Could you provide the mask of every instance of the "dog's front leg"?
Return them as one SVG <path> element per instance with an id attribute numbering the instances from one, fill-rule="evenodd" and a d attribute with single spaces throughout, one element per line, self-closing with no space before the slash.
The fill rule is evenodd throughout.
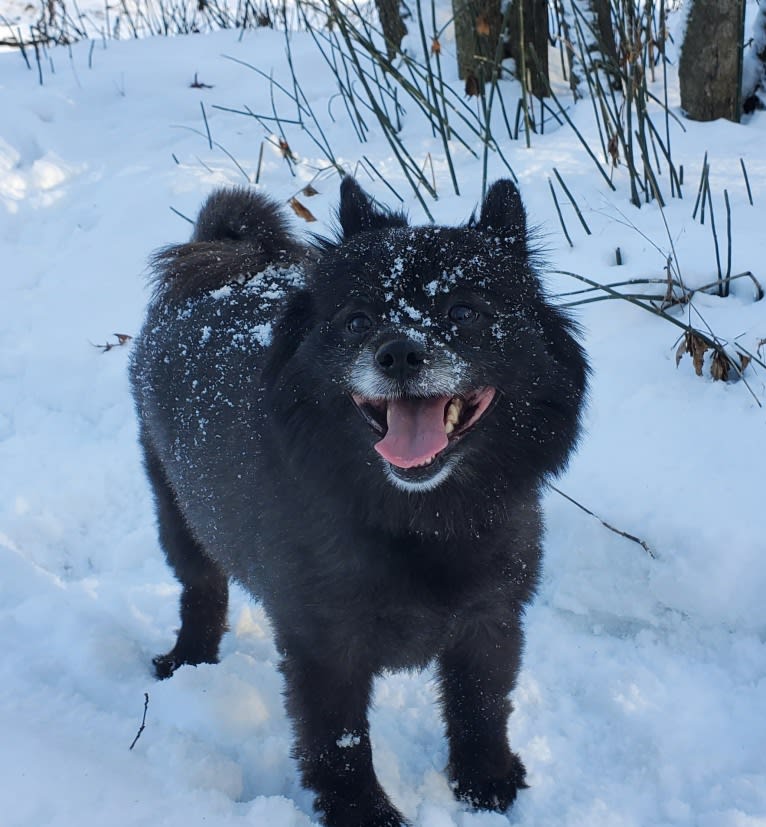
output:
<path id="1" fill-rule="evenodd" d="M 315 805 L 328 827 L 400 827 L 405 821 L 384 793 L 374 773 L 367 715 L 373 678 L 371 670 L 346 664 L 342 666 L 311 656 L 287 652 L 281 668 L 286 680 L 286 705 L 294 726 L 295 742 L 294 753 L 299 763 L 303 785 L 316 792 Z"/>
<path id="2" fill-rule="evenodd" d="M 511 617 L 501 620 L 494 618 L 465 625 L 460 634 L 439 657 L 438 664 L 441 698 L 449 743 L 449 775 L 456 797 L 482 809 L 505 811 L 515 799 L 518 789 L 526 787 L 524 767 L 519 757 L 511 751 L 506 734 L 506 728 L 511 706 L 508 696 L 514 685 L 520 661 L 522 635 L 518 618 Z"/>

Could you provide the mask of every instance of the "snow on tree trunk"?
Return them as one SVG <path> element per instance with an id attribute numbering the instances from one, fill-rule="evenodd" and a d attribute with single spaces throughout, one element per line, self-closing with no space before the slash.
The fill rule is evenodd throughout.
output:
<path id="1" fill-rule="evenodd" d="M 679 66 L 679 77 L 682 108 L 690 119 L 704 121 L 722 118 L 738 121 L 741 113 L 742 54 L 744 35 L 744 0 L 693 0 L 689 13 Z"/>
<path id="2" fill-rule="evenodd" d="M 766 109 L 766 4 L 760 6 L 758 13 L 753 25 L 752 38 L 750 48 L 744 58 L 743 73 L 743 112 L 748 114 L 758 109 Z"/>

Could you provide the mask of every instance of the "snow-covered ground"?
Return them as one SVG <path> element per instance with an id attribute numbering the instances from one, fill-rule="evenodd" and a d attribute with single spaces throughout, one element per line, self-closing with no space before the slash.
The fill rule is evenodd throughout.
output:
<path id="1" fill-rule="evenodd" d="M 0 553 L 0 822 L 7 827 L 83 827 L 202 824 L 304 827 L 316 821 L 289 754 L 290 730 L 282 709 L 277 659 L 264 612 L 236 590 L 220 665 L 184 669 L 162 684 L 150 675 L 151 656 L 170 647 L 177 622 L 177 587 L 158 550 L 149 493 L 141 470 L 126 372 L 129 345 L 102 353 L 95 346 L 138 331 L 147 297 L 146 260 L 153 248 L 188 237 L 189 225 L 169 207 L 189 217 L 217 183 L 244 183 L 243 173 L 217 145 L 210 149 L 200 106 L 203 102 L 212 136 L 253 178 L 265 134 L 254 120 L 215 109 L 212 105 L 272 112 L 267 82 L 225 54 L 289 81 L 280 33 L 260 31 L 77 45 L 48 52 L 42 63 L 43 85 L 15 51 L 0 53 Z M 697 377 L 688 356 L 675 366 L 676 327 L 622 301 L 587 304 L 579 311 L 594 369 L 586 437 L 560 488 L 608 521 L 648 541 L 656 560 L 552 492 L 546 498 L 547 541 L 544 582 L 527 620 L 528 645 L 510 726 L 512 742 L 528 766 L 531 786 L 507 815 L 474 813 L 455 803 L 443 776 L 446 750 L 429 673 L 387 676 L 378 685 L 372 727 L 378 775 L 396 803 L 418 827 L 671 827 L 753 827 L 766 825 L 766 407 L 766 371 L 751 365 L 745 373 L 749 386 Z M 708 152 L 719 236 L 725 240 L 723 188 L 732 205 L 733 273 L 750 270 L 765 283 L 766 114 L 743 123 L 692 124 L 674 131 L 674 157 L 685 167 L 685 199 L 669 201 L 664 220 L 657 207 L 632 208 L 622 171 L 612 194 L 568 128 L 504 146 L 534 223 L 540 224 L 553 266 L 604 281 L 662 275 L 671 237 L 686 284 L 704 285 L 717 275 L 712 234 L 691 217 L 704 151 Z M 336 99 L 328 119 L 329 76 L 307 36 L 295 35 L 292 54 L 306 95 L 324 122 L 336 155 L 350 172 L 366 154 L 403 196 L 414 220 L 425 219 L 381 136 L 359 145 Z M 751 284 L 742 279 L 730 298 L 696 297 L 692 320 L 753 351 L 766 336 L 766 301 L 753 302 Z M 453 195 L 438 140 L 410 129 L 406 144 L 419 160 L 432 152 L 440 200 L 428 204 L 440 223 L 464 221 L 480 197 L 480 166 L 455 146 L 461 197 Z M 287 137 L 299 160 L 295 178 L 271 143 L 264 148 L 260 185 L 286 202 L 327 162 L 295 128 Z M 565 178 L 594 234 L 586 236 L 569 205 L 563 205 L 574 247 L 568 248 L 546 183 L 554 165 Z M 298 227 L 329 233 L 339 178 L 331 172 L 314 182 L 319 195 L 302 199 L 319 221 Z M 578 125 L 597 143 L 586 100 L 573 109 Z M 363 186 L 384 202 L 392 199 L 385 186 L 359 171 Z M 145 729 L 131 752 L 146 694 L 150 697 Z M 739 158 L 746 162 L 755 204 L 748 202 Z M 557 276 L 551 290 L 574 290 L 582 285 Z M 504 174 L 493 158 L 490 178 Z M 191 88 L 195 76 L 210 88 Z"/>

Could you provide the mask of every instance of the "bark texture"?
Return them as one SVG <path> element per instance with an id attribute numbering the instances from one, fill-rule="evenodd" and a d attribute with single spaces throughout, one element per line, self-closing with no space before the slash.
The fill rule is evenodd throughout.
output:
<path id="1" fill-rule="evenodd" d="M 590 0 L 590 7 L 595 19 L 596 30 L 598 34 L 598 46 L 604 57 L 616 71 L 618 67 L 618 58 L 614 27 L 613 25 L 610 0 Z"/>
<path id="2" fill-rule="evenodd" d="M 546 0 L 513 0 L 504 21 L 499 0 L 452 0 L 459 71 L 460 78 L 467 81 L 466 88 L 476 88 L 472 81 L 482 84 L 491 79 L 496 60 L 511 57 L 515 58 L 517 75 L 526 72 L 526 86 L 534 95 L 541 97 L 547 94 L 548 62 L 548 17 Z"/>
<path id="3" fill-rule="evenodd" d="M 689 15 L 679 66 L 679 77 L 682 108 L 690 119 L 704 121 L 724 118 L 738 122 L 741 114 L 741 88 L 744 29 L 744 0 L 694 0 Z"/>
<path id="4" fill-rule="evenodd" d="M 386 43 L 387 55 L 389 59 L 393 59 L 401 50 L 401 41 L 408 32 L 402 17 L 402 9 L 400 0 L 375 0 L 382 32 Z"/>
<path id="5" fill-rule="evenodd" d="M 516 61 L 517 75 L 524 65 L 527 73 L 526 86 L 537 97 L 547 96 L 548 80 L 548 13 L 546 0 L 513 0 L 509 19 L 508 38 L 508 46 L 510 54 Z M 525 50 L 522 56 L 522 43 Z"/>
<path id="6" fill-rule="evenodd" d="M 459 76 L 463 80 L 468 81 L 472 76 L 480 85 L 491 79 L 501 33 L 502 19 L 499 0 L 452 0 Z"/>

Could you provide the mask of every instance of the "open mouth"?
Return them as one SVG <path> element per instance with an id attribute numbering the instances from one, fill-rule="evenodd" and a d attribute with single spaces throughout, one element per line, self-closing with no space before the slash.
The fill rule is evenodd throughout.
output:
<path id="1" fill-rule="evenodd" d="M 498 393 L 494 387 L 484 387 L 464 394 L 434 397 L 370 398 L 352 394 L 355 405 L 372 429 L 382 437 L 374 449 L 395 468 L 410 472 L 406 476 L 422 476 L 434 471 L 450 447 L 468 433 L 488 411 Z"/>

